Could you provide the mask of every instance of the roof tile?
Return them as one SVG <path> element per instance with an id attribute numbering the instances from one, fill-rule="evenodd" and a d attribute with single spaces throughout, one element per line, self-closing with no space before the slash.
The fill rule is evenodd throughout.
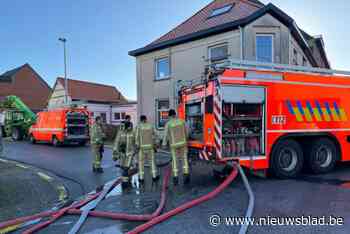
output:
<path id="1" fill-rule="evenodd" d="M 68 92 L 72 99 L 91 101 L 99 102 L 122 103 L 127 102 L 124 96 L 113 86 L 83 81 L 78 80 L 68 79 L 68 86 L 69 92 Z M 64 88 L 65 86 L 64 78 L 59 77 L 57 80 Z"/>
<path id="2" fill-rule="evenodd" d="M 249 0 L 215 0 L 199 11 L 194 15 L 178 26 L 172 30 L 151 43 L 149 46 L 157 44 L 191 34 L 200 31 L 208 29 L 219 25 L 238 20 L 245 18 L 258 10 L 264 6 L 257 1 Z M 210 17 L 213 10 L 224 6 L 229 4 L 234 4 L 233 8 L 228 12 L 214 17 Z"/>

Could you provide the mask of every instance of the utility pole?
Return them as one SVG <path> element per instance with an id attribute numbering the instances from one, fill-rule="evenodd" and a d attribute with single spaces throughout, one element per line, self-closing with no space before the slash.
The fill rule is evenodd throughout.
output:
<path id="1" fill-rule="evenodd" d="M 68 105 L 68 87 L 67 74 L 67 70 L 66 53 L 66 40 L 67 42 L 66 38 L 59 38 L 59 42 L 60 40 L 63 44 L 64 54 L 64 72 L 65 88 L 65 105 Z"/>

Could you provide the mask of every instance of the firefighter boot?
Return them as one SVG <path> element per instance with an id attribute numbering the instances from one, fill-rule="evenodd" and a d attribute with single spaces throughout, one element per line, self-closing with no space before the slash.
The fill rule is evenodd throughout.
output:
<path id="1" fill-rule="evenodd" d="M 122 173 L 122 188 L 124 188 L 124 189 L 128 187 L 129 185 L 129 181 L 128 168 L 123 167 L 125 168 L 121 169 L 123 170 Z"/>
<path id="2" fill-rule="evenodd" d="M 158 174 L 157 176 L 153 177 L 152 178 L 153 182 L 155 182 L 159 181 L 160 178 Z"/>
<path id="3" fill-rule="evenodd" d="M 178 177 L 173 177 L 173 182 L 174 186 L 177 186 L 178 184 Z"/>
<path id="4" fill-rule="evenodd" d="M 190 175 L 188 174 L 184 174 L 184 184 L 189 184 L 190 182 Z"/>

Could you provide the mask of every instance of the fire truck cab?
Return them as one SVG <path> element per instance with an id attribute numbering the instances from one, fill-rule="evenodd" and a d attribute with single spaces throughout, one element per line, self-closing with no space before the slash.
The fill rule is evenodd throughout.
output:
<path id="1" fill-rule="evenodd" d="M 192 156 L 196 159 L 212 161 L 222 163 L 232 160 L 236 160 L 243 166 L 256 171 L 266 171 L 270 169 L 277 176 L 281 178 L 296 177 L 304 166 L 308 167 L 315 173 L 324 173 L 333 169 L 337 161 L 345 161 L 350 160 L 350 122 L 347 115 L 350 111 L 350 84 L 349 73 L 324 69 L 320 69 L 271 64 L 265 64 L 241 61 L 237 63 L 230 61 L 230 64 L 209 69 L 204 80 L 187 85 L 183 85 L 179 90 L 178 110 L 180 118 L 186 119 L 189 135 L 189 148 Z"/>

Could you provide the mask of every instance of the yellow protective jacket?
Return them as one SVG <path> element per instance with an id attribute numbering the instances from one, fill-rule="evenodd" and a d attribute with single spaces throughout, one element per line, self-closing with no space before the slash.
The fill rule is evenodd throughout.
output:
<path id="1" fill-rule="evenodd" d="M 168 140 L 169 141 L 170 148 L 171 147 L 175 148 L 185 146 L 187 143 L 187 139 L 186 126 L 185 121 L 182 120 L 177 118 L 170 118 L 170 120 L 166 123 L 165 128 L 162 144 L 164 145 L 162 146 L 166 146 Z"/>
<path id="2" fill-rule="evenodd" d="M 121 127 L 116 136 L 113 149 L 113 152 L 129 154 L 131 154 L 135 152 L 135 135 L 133 131 L 134 130 L 128 130 L 123 127 Z"/>
<path id="3" fill-rule="evenodd" d="M 149 150 L 154 148 L 156 139 L 156 135 L 155 130 L 152 124 L 148 123 L 141 123 L 137 126 L 135 135 L 136 139 L 136 144 L 139 149 L 145 150 Z"/>
<path id="4" fill-rule="evenodd" d="M 104 133 L 101 125 L 99 124 L 94 123 L 92 127 L 91 126 L 90 135 L 90 141 L 92 145 L 102 145 L 104 143 L 105 133 Z"/>

